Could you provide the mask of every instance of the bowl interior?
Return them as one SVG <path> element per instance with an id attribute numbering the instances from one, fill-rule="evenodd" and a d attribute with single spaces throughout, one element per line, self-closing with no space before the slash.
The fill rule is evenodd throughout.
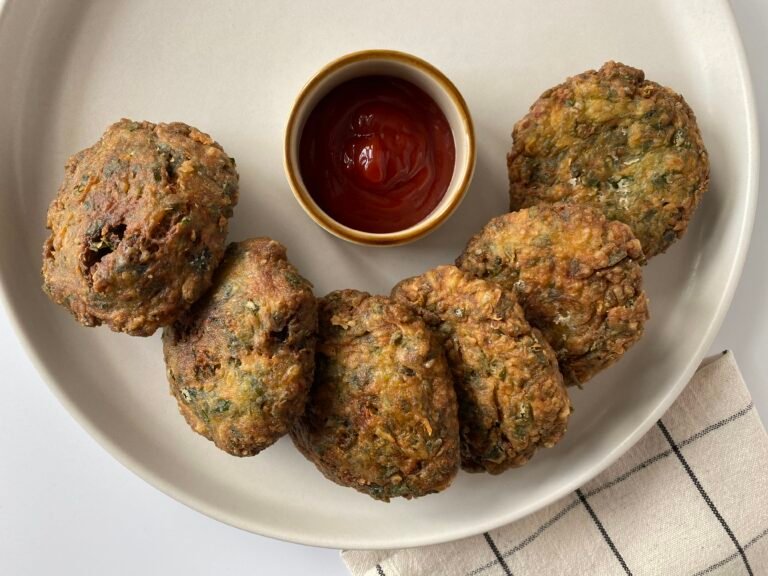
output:
<path id="1" fill-rule="evenodd" d="M 432 230 L 456 209 L 466 191 L 473 173 L 475 160 L 474 135 L 471 118 L 465 102 L 456 88 L 443 74 L 421 59 L 402 53 L 390 51 L 365 51 L 343 57 L 324 68 L 303 89 L 296 102 L 292 120 L 287 128 L 285 148 L 286 160 L 286 170 L 293 174 L 292 182 L 299 201 L 308 206 L 308 212 L 321 218 L 314 218 L 319 224 L 338 236 L 360 242 L 388 240 L 398 241 L 413 241 Z M 322 210 L 311 197 L 301 175 L 298 153 L 301 135 L 309 115 L 321 99 L 337 86 L 355 78 L 374 75 L 392 76 L 411 82 L 431 97 L 444 113 L 453 134 L 456 154 L 454 169 L 451 181 L 441 201 L 425 219 L 413 226 L 397 232 L 379 234 L 360 231 L 348 227 L 336 221 Z"/>

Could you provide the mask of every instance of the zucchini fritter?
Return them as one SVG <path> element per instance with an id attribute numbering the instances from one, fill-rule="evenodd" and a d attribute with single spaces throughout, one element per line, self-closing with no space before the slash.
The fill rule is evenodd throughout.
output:
<path id="1" fill-rule="evenodd" d="M 50 233 L 43 250 L 43 288 L 53 301 L 66 307 L 81 324 L 88 326 L 107 324 L 114 330 L 142 336 L 151 335 L 158 327 L 170 324 L 204 293 L 224 252 L 228 221 L 238 200 L 238 176 L 234 162 L 208 135 L 182 123 L 160 124 L 122 120 L 109 127 L 97 143 L 71 157 L 67 163 L 64 180 L 48 211 L 47 223 Z"/>
<path id="2" fill-rule="evenodd" d="M 414 308 L 443 340 L 457 392 L 461 433 L 462 466 L 471 472 L 486 471 L 495 474 L 527 462 L 539 446 L 552 447 L 559 441 L 566 429 L 571 408 L 569 398 L 552 349 L 538 330 L 531 328 L 513 294 L 495 283 L 471 277 L 454 266 L 440 266 L 419 276 L 401 281 L 392 291 L 392 298 Z"/>
<path id="3" fill-rule="evenodd" d="M 642 248 L 628 226 L 616 221 L 607 221 L 602 213 L 588 206 L 573 204 L 543 204 L 493 218 L 481 232 L 471 239 L 463 254 L 457 260 L 457 265 L 470 274 L 495 281 L 515 293 L 531 325 L 539 329 L 556 352 L 560 369 L 567 385 L 581 384 L 616 360 L 641 337 L 648 314 L 647 298 L 642 289 Z"/>
<path id="4" fill-rule="evenodd" d="M 165 329 L 163 335 L 164 352 L 171 392 L 177 399 L 180 411 L 194 430 L 214 442 L 217 447 L 236 456 L 254 456 L 285 434 L 304 410 L 313 375 L 317 322 L 317 305 L 310 285 L 286 259 L 286 250 L 281 244 L 266 237 L 229 244 L 222 264 L 216 273 L 212 289 L 172 326 Z"/>
<path id="5" fill-rule="evenodd" d="M 437 338 L 417 315 L 406 307 L 383 297 L 352 290 L 341 290 L 328 295 L 319 302 L 319 338 L 316 359 L 316 374 L 306 412 L 291 433 L 297 447 L 332 481 L 385 501 L 397 496 L 409 499 L 440 491 L 451 483 L 459 464 L 459 439 L 456 397 L 442 348 Z"/>
<path id="6" fill-rule="evenodd" d="M 708 186 L 709 176 L 709 161 L 693 112 L 680 95 L 670 89 L 644 79 L 643 71 L 615 62 L 608 62 L 598 71 L 589 71 L 570 78 L 564 83 L 548 90 L 533 104 L 528 114 L 514 126 L 513 146 L 507 160 L 510 186 L 510 210 L 546 202 L 564 201 L 590 204 L 602 210 L 608 220 L 618 220 L 629 225 L 641 243 L 647 258 L 663 252 L 684 233 L 695 209 Z"/>

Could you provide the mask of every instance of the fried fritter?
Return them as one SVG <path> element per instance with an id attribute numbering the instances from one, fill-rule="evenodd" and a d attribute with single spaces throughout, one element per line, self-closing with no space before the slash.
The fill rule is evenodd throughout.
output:
<path id="1" fill-rule="evenodd" d="M 627 225 L 616 221 L 607 221 L 602 213 L 590 207 L 576 204 L 543 204 L 492 219 L 481 232 L 471 239 L 463 254 L 457 260 L 457 265 L 470 274 L 495 281 L 515 293 L 528 321 L 541 331 L 556 353 L 561 371 L 568 385 L 581 384 L 616 360 L 641 337 L 648 314 L 647 298 L 642 289 L 641 263 L 643 255 L 640 243 Z"/>
<path id="2" fill-rule="evenodd" d="M 106 324 L 116 331 L 145 336 L 172 322 L 204 293 L 224 252 L 228 221 L 238 200 L 238 176 L 234 162 L 207 134 L 181 123 L 159 124 L 122 120 L 109 127 L 96 144 L 72 156 L 67 163 L 64 180 L 48 211 L 47 223 L 50 233 L 43 250 L 43 289 L 53 301 L 66 307 L 81 324 L 88 326 Z"/>
<path id="3" fill-rule="evenodd" d="M 408 499 L 440 491 L 451 483 L 459 464 L 459 436 L 456 397 L 442 348 L 437 338 L 417 315 L 406 307 L 381 296 L 374 296 L 354 290 L 341 290 L 328 295 L 319 302 L 319 335 L 316 374 L 306 412 L 291 433 L 297 447 L 330 480 L 385 501 L 397 495 Z"/>
<path id="4" fill-rule="evenodd" d="M 507 160 L 510 186 L 510 209 L 515 210 L 544 202 L 588 203 L 602 210 L 608 220 L 618 220 L 629 225 L 639 240 L 647 258 L 663 252 L 684 233 L 695 209 L 708 186 L 709 176 L 709 161 L 693 112 L 680 95 L 670 89 L 644 79 L 643 71 L 615 62 L 608 62 L 598 71 L 588 71 L 544 92 L 531 108 L 528 114 L 514 126 L 513 146 Z"/>
<path id="5" fill-rule="evenodd" d="M 220 267 L 216 273 L 212 289 L 163 334 L 164 352 L 171 391 L 178 401 L 180 411 L 194 430 L 214 442 L 217 447 L 235 456 L 251 456 L 268 447 L 287 432 L 304 410 L 313 375 L 317 322 L 317 304 L 310 285 L 286 259 L 286 249 L 273 239 L 259 238 L 230 244 Z"/>
<path id="6" fill-rule="evenodd" d="M 539 446 L 553 447 L 565 433 L 571 408 L 553 350 L 538 330 L 531 328 L 513 294 L 495 283 L 472 277 L 453 266 L 440 266 L 419 276 L 401 281 L 392 291 L 392 298 L 413 308 L 442 339 L 454 378 L 459 406 L 462 466 L 472 472 L 486 471 L 495 474 L 527 462 Z"/>

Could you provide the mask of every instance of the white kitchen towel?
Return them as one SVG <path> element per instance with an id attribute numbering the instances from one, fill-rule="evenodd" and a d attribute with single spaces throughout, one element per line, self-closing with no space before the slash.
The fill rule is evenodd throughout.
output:
<path id="1" fill-rule="evenodd" d="M 514 523 L 483 534 L 455 542 L 420 548 L 383 551 L 343 551 L 342 557 L 353 576 L 551 576 L 677 576 L 708 576 L 768 575 L 768 439 L 732 354 L 728 352 L 699 368 L 686 389 L 660 421 L 621 459 L 586 485 L 540 511 Z"/>

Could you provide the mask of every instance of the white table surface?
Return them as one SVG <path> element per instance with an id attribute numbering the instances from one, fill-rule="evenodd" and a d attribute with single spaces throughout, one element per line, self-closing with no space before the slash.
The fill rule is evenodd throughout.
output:
<path id="1" fill-rule="evenodd" d="M 294 545 L 246 533 L 210 519 L 170 499 L 125 469 L 89 437 L 62 408 L 39 377 L 14 335 L 4 311 L 0 310 L 0 363 L 4 368 L 2 380 L 2 415 L 0 419 L 0 575 L 62 575 L 101 574 L 113 576 L 166 574 L 205 575 L 294 575 L 311 573 L 327 576 L 347 575 L 337 551 Z M 758 201 L 758 210 L 748 258 L 733 304 L 711 352 L 733 349 L 763 420 L 768 422 L 768 253 L 768 199 Z M 768 133 L 768 1 L 764 0 L 732 0 L 751 68 L 762 135 Z M 760 161 L 765 193 L 768 180 L 768 143 L 764 143 Z"/>

